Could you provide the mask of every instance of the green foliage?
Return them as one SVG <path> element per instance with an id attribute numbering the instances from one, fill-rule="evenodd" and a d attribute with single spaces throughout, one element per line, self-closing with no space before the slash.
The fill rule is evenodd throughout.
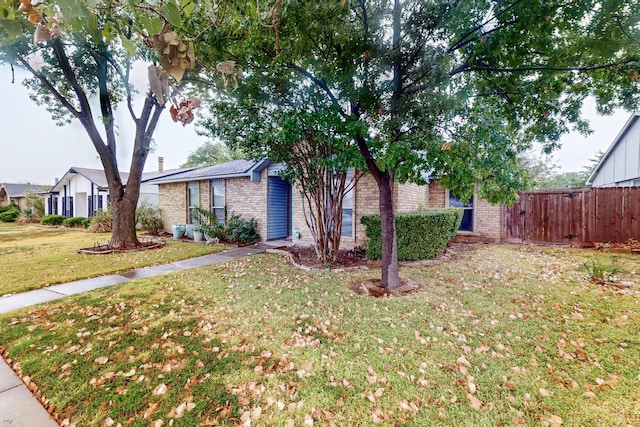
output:
<path id="1" fill-rule="evenodd" d="M 45 205 L 44 198 L 40 196 L 33 191 L 29 190 L 26 195 L 27 205 L 32 209 L 33 215 L 36 219 L 42 217 L 45 213 Z"/>
<path id="2" fill-rule="evenodd" d="M 261 238 L 257 231 L 257 221 L 253 218 L 248 220 L 244 219 L 239 215 L 232 215 L 228 220 L 226 224 L 225 231 L 226 239 L 231 242 L 247 244 L 253 243 Z"/>
<path id="3" fill-rule="evenodd" d="M 559 172 L 555 170 L 557 166 L 551 162 L 548 157 L 538 158 L 533 156 L 524 162 L 522 166 L 529 170 L 532 176 L 533 189 L 544 189 L 548 190 L 561 189 L 582 188 L 587 186 L 587 181 L 604 155 L 604 151 L 599 151 L 595 156 L 589 159 L 589 163 L 579 171 Z"/>
<path id="4" fill-rule="evenodd" d="M 194 210 L 194 217 L 197 223 L 195 230 L 204 233 L 207 237 L 222 240 L 225 238 L 225 227 L 221 223 L 214 213 L 203 209 L 197 206 Z"/>
<path id="5" fill-rule="evenodd" d="M 610 281 L 614 281 L 616 274 L 623 270 L 613 262 L 607 262 L 599 258 L 594 258 L 591 259 L 584 262 L 581 266 L 581 270 L 586 271 L 590 280 L 599 283 Z"/>
<path id="6" fill-rule="evenodd" d="M 53 225 L 57 226 L 62 225 L 64 220 L 65 220 L 65 217 L 61 215 L 51 214 L 53 215 L 46 215 L 42 217 L 41 218 L 41 224 L 44 225 Z"/>
<path id="7" fill-rule="evenodd" d="M 217 142 L 207 142 L 188 155 L 186 162 L 180 166 L 183 167 L 201 167 L 224 163 L 228 161 L 240 159 L 244 158 L 244 154 L 240 148 L 236 147 L 232 149 L 221 143 Z"/>
<path id="8" fill-rule="evenodd" d="M 33 208 L 27 208 L 23 210 L 22 211 L 18 219 L 18 222 L 22 224 L 36 223 L 40 222 L 40 216 L 36 215 Z"/>
<path id="9" fill-rule="evenodd" d="M 161 212 L 158 208 L 147 203 L 142 203 L 136 210 L 136 223 L 144 230 L 153 235 L 157 235 L 164 227 Z"/>
<path id="10" fill-rule="evenodd" d="M 14 204 L 10 204 L 5 206 L 0 207 L 0 222 L 15 222 L 18 217 L 19 217 L 20 213 L 20 209 Z"/>
<path id="11" fill-rule="evenodd" d="M 461 223 L 463 210 L 455 208 L 445 208 L 443 209 L 428 209 L 409 214 L 398 214 L 395 218 L 397 234 L 399 260 L 415 260 L 432 259 L 441 254 L 450 240 L 454 237 Z M 366 235 L 368 239 L 366 245 L 368 258 L 377 259 L 381 258 L 381 224 L 379 215 L 370 215 L 361 217 L 361 222 L 366 228 Z"/>
<path id="12" fill-rule="evenodd" d="M 89 231 L 96 233 L 102 233 L 111 232 L 113 227 L 113 214 L 110 208 L 106 210 L 98 210 L 95 216 L 91 218 L 91 223 L 89 227 Z"/>
<path id="13" fill-rule="evenodd" d="M 71 217 L 63 220 L 62 224 L 64 227 L 73 228 L 88 228 L 91 224 L 92 219 L 91 218 L 81 217 Z"/>

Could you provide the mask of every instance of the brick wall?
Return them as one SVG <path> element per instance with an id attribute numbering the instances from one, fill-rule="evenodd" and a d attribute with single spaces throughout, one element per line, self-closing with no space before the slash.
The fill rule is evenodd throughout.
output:
<path id="1" fill-rule="evenodd" d="M 211 189 L 210 180 L 203 180 L 199 182 L 199 208 L 209 211 L 211 210 Z"/>
<path id="2" fill-rule="evenodd" d="M 428 200 L 428 204 L 427 204 L 429 208 L 440 208 L 448 206 L 447 199 L 447 190 L 439 185 L 439 180 L 434 180 L 429 183 Z"/>
<path id="3" fill-rule="evenodd" d="M 493 204 L 476 196 L 474 198 L 475 205 L 474 208 L 474 230 L 473 234 L 488 240 L 495 241 L 501 241 L 502 223 L 502 204 Z"/>
<path id="4" fill-rule="evenodd" d="M 263 240 L 267 237 L 267 187 L 268 183 L 267 170 L 266 167 L 262 172 L 260 182 L 251 181 L 249 177 L 231 178 L 225 180 L 225 200 L 227 211 L 227 217 L 237 214 L 246 219 L 256 218 L 257 222 L 257 230 Z"/>
<path id="5" fill-rule="evenodd" d="M 429 187 L 426 185 L 421 185 L 413 183 L 397 184 L 397 193 L 395 201 L 396 212 L 401 213 L 405 213 L 414 211 L 421 207 L 426 207 L 428 203 L 429 193 Z"/>
<path id="6" fill-rule="evenodd" d="M 183 182 L 179 183 L 159 184 L 158 206 L 161 211 L 164 225 L 164 231 L 171 232 L 171 226 L 175 224 L 185 224 L 187 221 L 187 184 Z"/>

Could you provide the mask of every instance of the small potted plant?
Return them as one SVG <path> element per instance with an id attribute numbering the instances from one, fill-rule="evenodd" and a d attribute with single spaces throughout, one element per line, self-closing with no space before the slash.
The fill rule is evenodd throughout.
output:
<path id="1" fill-rule="evenodd" d="M 193 238 L 194 242 L 202 242 L 206 229 L 207 226 L 203 224 L 198 224 L 194 227 L 193 232 Z"/>

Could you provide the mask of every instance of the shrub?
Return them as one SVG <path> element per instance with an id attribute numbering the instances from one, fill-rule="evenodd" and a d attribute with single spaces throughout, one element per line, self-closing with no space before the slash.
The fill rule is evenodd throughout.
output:
<path id="1" fill-rule="evenodd" d="M 396 214 L 396 223 L 398 250 L 398 260 L 412 260 L 433 259 L 443 252 L 447 244 L 455 235 L 461 223 L 463 210 L 454 208 L 447 208 L 443 209 L 431 209 L 409 214 Z M 381 255 L 381 226 L 379 214 L 361 217 L 361 222 L 366 228 L 366 235 L 368 239 L 366 245 L 368 258 L 379 259 Z"/>
<path id="2" fill-rule="evenodd" d="M 253 217 L 249 220 L 244 219 L 239 215 L 233 215 L 228 220 L 225 229 L 226 239 L 231 242 L 235 242 L 248 244 L 260 239 L 260 236 L 257 232 L 257 222 Z"/>
<path id="3" fill-rule="evenodd" d="M 20 209 L 14 204 L 4 206 L 0 207 L 0 222 L 15 222 L 20 214 Z"/>
<path id="4" fill-rule="evenodd" d="M 41 224 L 46 225 L 58 225 L 56 226 L 62 225 L 64 220 L 65 220 L 65 217 L 61 215 L 51 214 L 53 215 L 47 215 L 42 217 L 41 220 Z"/>
<path id="5" fill-rule="evenodd" d="M 64 219 L 62 224 L 64 227 L 73 228 L 87 228 L 90 226 L 91 222 L 91 218 L 81 217 L 72 217 Z"/>
<path id="6" fill-rule="evenodd" d="M 616 282 L 615 274 L 622 272 L 621 268 L 613 263 L 606 262 L 599 259 L 593 258 L 593 259 L 586 261 L 581 265 L 581 269 L 587 272 L 589 279 L 595 283 L 612 282 Z"/>
<path id="7" fill-rule="evenodd" d="M 161 212 L 158 208 L 146 203 L 142 203 L 136 211 L 136 222 L 138 226 L 153 235 L 156 235 L 163 230 L 164 226 L 161 216 Z"/>
<path id="8" fill-rule="evenodd" d="M 96 233 L 106 233 L 112 231 L 113 218 L 112 213 L 110 209 L 106 210 L 98 210 L 95 216 L 91 218 L 91 223 L 89 227 L 89 231 Z"/>
<path id="9" fill-rule="evenodd" d="M 204 233 L 208 238 L 217 238 L 221 240 L 225 240 L 225 229 L 214 213 L 198 207 L 194 208 L 194 218 L 198 224 L 196 230 Z"/>
<path id="10" fill-rule="evenodd" d="M 25 208 L 20 214 L 19 219 L 18 217 L 18 222 L 22 224 L 36 223 L 40 222 L 39 214 L 38 216 L 36 212 L 35 212 L 33 208 Z"/>

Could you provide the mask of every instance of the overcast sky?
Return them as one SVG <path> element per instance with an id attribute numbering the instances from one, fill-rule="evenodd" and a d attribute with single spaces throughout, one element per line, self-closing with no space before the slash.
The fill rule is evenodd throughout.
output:
<path id="1" fill-rule="evenodd" d="M 44 106 L 38 106 L 29 99 L 27 90 L 20 82 L 25 75 L 16 70 L 16 82 L 12 85 L 10 67 L 0 66 L 0 159 L 0 182 L 21 183 L 52 184 L 72 167 L 102 168 L 101 164 L 94 149 L 80 124 L 76 122 L 62 127 L 56 126 Z M 594 104 L 585 104 L 584 114 L 590 120 L 594 133 L 587 137 L 577 134 L 566 134 L 562 140 L 562 148 L 554 153 L 553 158 L 563 171 L 579 171 L 600 150 L 606 150 L 629 118 L 631 113 L 621 111 L 611 116 L 604 117 L 596 115 Z M 175 168 L 186 161 L 187 156 L 205 142 L 204 138 L 196 135 L 193 123 L 185 127 L 172 121 L 169 114 L 165 112 L 155 133 L 155 151 L 148 156 L 145 172 L 156 170 L 158 156 L 164 157 L 164 170 Z M 120 129 L 118 160 L 120 170 L 127 172 L 131 153 L 133 134 L 130 118 L 125 108 L 119 108 L 116 123 L 131 125 Z"/>

